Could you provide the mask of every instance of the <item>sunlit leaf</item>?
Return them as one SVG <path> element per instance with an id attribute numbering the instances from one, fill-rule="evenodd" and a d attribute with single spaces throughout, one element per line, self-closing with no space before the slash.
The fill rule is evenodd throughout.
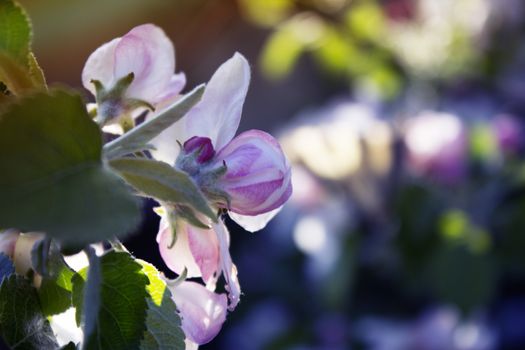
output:
<path id="1" fill-rule="evenodd" d="M 142 266 L 136 262 L 128 253 L 112 251 L 98 258 L 93 252 L 90 257 L 90 264 L 89 271 L 83 270 L 73 278 L 73 302 L 77 310 L 77 320 L 82 320 L 84 331 L 83 349 L 107 349 L 118 350 L 137 349 L 143 336 L 145 326 L 147 303 L 147 291 L 148 279 L 142 270 Z"/>
<path id="2" fill-rule="evenodd" d="M 185 336 L 181 328 L 181 321 L 176 309 L 176 305 L 171 298 L 171 294 L 165 283 L 160 277 L 159 271 L 152 265 L 142 260 L 137 261 L 143 266 L 143 270 L 150 282 L 147 289 L 149 295 L 148 300 L 148 308 L 146 322 L 146 330 L 140 348 L 144 350 L 185 350 Z"/>

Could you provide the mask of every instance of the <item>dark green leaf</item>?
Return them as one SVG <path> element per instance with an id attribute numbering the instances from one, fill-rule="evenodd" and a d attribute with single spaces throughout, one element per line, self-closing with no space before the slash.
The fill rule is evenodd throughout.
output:
<path id="1" fill-rule="evenodd" d="M 148 279 L 142 271 L 141 265 L 134 261 L 128 253 L 112 251 L 99 258 L 93 255 L 90 258 L 90 268 L 86 282 L 84 278 L 86 271 L 82 271 L 73 277 L 73 302 L 77 310 L 77 320 L 81 319 L 84 326 L 84 340 L 83 349 L 138 349 L 145 327 L 146 312 L 147 304 L 146 300 L 147 296 L 146 287 L 148 283 Z"/>
<path id="2" fill-rule="evenodd" d="M 122 149 L 135 148 L 139 145 L 145 145 L 167 128 L 182 118 L 201 98 L 204 91 L 204 85 L 200 85 L 187 94 L 176 103 L 155 117 L 146 121 L 115 140 L 105 145 L 104 148 L 105 155 L 109 158 L 114 158 L 118 154 L 122 154 Z"/>
<path id="3" fill-rule="evenodd" d="M 84 244 L 128 233 L 137 226 L 140 216 L 139 204 L 119 178 L 103 165 L 101 159 L 101 134 L 99 128 L 90 118 L 80 97 L 62 90 L 55 90 L 50 93 L 40 93 L 24 98 L 8 107 L 0 117 L 0 191 L 0 227 L 16 227 L 23 231 L 42 231 L 62 242 L 78 244 Z"/>
<path id="4" fill-rule="evenodd" d="M 35 288 L 30 283 L 28 280 L 18 275 L 14 274 L 5 279 L 0 287 L 0 332 L 5 342 L 13 349 L 57 349 L 58 345 L 48 321 L 41 312 Z"/>
<path id="5" fill-rule="evenodd" d="M 109 163 L 124 179 L 141 193 L 146 196 L 154 198 L 160 201 L 177 204 L 188 205 L 201 212 L 215 221 L 217 220 L 216 214 L 209 206 L 206 199 L 198 187 L 188 175 L 184 172 L 178 171 L 166 163 L 158 161 L 140 158 L 122 158 L 109 161 Z"/>
<path id="6" fill-rule="evenodd" d="M 143 267 L 143 271 L 149 279 L 150 283 L 147 287 L 149 296 L 147 300 L 148 304 L 148 308 L 146 322 L 146 330 L 140 346 L 141 350 L 185 350 L 185 336 L 181 328 L 181 321 L 176 309 L 176 305 L 171 298 L 171 294 L 164 281 L 160 278 L 160 274 L 154 266 L 144 261 L 137 260 Z"/>

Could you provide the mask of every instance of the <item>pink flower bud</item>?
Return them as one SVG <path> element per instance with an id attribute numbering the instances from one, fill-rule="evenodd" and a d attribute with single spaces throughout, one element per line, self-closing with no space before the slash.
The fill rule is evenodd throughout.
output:
<path id="1" fill-rule="evenodd" d="M 184 152 L 187 154 L 194 153 L 195 158 L 198 163 L 204 163 L 210 160 L 214 156 L 215 152 L 210 138 L 194 136 L 185 142 L 183 146 Z"/>
<path id="2" fill-rule="evenodd" d="M 268 212 L 279 207 L 285 203 L 292 193 L 291 174 L 291 168 L 277 141 L 271 135 L 259 130 L 251 130 L 238 135 L 220 150 L 214 160 L 214 167 L 226 165 L 227 169 L 225 174 L 218 180 L 217 187 L 228 194 L 230 198 L 230 210 L 236 213 L 244 215 L 256 215 Z"/>

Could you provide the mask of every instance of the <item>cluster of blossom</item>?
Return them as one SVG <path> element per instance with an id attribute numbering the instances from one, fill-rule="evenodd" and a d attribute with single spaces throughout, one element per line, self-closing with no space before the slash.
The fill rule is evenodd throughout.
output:
<path id="1" fill-rule="evenodd" d="M 290 166 L 278 143 L 271 135 L 259 130 L 246 131 L 235 137 L 250 80 L 250 66 L 241 54 L 237 53 L 218 68 L 208 83 L 201 100 L 181 119 L 153 140 L 151 154 L 154 159 L 168 163 L 178 170 L 188 173 L 208 199 L 212 207 L 219 213 L 228 213 L 233 220 L 252 232 L 263 228 L 289 198 L 292 191 Z M 204 216 L 196 215 L 196 220 L 189 220 L 178 205 L 170 203 L 162 203 L 156 211 L 161 217 L 157 240 L 161 256 L 172 271 L 190 278 L 200 278 L 204 283 L 184 281 L 170 288 L 182 320 L 182 328 L 185 333 L 187 348 L 191 349 L 208 342 L 216 336 L 226 318 L 227 310 L 233 311 L 239 302 L 241 292 L 236 269 L 229 252 L 230 234 L 220 218 L 215 222 Z M 88 106 L 103 130 L 111 132 L 125 132 L 134 126 L 138 117 L 148 110 L 147 118 L 153 118 L 179 99 L 187 79 L 183 73 L 175 74 L 174 45 L 161 29 L 151 24 L 145 24 L 134 28 L 123 36 L 104 44 L 90 55 L 82 73 L 82 83 L 96 98 L 96 103 Z M 17 236 L 4 234 L 1 249 L 10 256 L 14 254 Z M 227 295 L 215 292 L 217 282 L 221 276 L 225 279 Z"/>

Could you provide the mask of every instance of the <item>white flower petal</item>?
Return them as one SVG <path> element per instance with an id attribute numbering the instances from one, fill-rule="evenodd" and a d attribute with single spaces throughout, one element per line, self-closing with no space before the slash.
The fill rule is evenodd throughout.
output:
<path id="1" fill-rule="evenodd" d="M 231 219 L 241 226 L 247 231 L 251 232 L 255 232 L 260 230 L 264 228 L 267 224 L 273 217 L 279 213 L 283 206 L 280 207 L 269 212 L 254 216 L 243 215 L 231 212 L 228 213 Z"/>
<path id="2" fill-rule="evenodd" d="M 226 288 L 230 302 L 228 308 L 232 312 L 239 302 L 241 293 L 239 280 L 238 279 L 236 266 L 232 262 L 229 250 L 229 232 L 224 224 L 220 219 L 219 223 L 212 225 L 218 237 L 220 249 L 220 259 L 223 275 L 226 281 Z"/>
<path id="3" fill-rule="evenodd" d="M 151 24 L 144 24 L 134 28 L 124 36 L 123 36 L 115 49 L 115 60 L 114 71 L 115 79 L 121 78 L 132 72 L 135 74 L 134 80 L 127 91 L 127 96 L 145 100 L 151 103 L 156 103 L 159 96 L 163 94 L 170 81 L 175 69 L 175 63 L 174 48 L 172 43 L 163 30 L 158 27 Z"/>
<path id="4" fill-rule="evenodd" d="M 242 109 L 247 92 L 250 80 L 250 68 L 248 63 L 244 57 L 237 52 L 234 56 L 220 66 L 214 74 L 208 84 L 201 101 L 188 113 L 184 119 L 186 126 L 186 139 L 195 136 L 210 137 L 216 150 L 220 150 L 223 146 L 231 140 L 235 134 L 241 118 Z"/>
<path id="5" fill-rule="evenodd" d="M 82 82 L 84 87 L 94 95 L 97 93 L 94 86 L 91 82 L 91 80 L 98 80 L 105 86 L 110 86 L 114 84 L 115 49 L 121 38 L 117 38 L 104 44 L 95 50 L 88 58 L 84 66 L 82 73 Z"/>

